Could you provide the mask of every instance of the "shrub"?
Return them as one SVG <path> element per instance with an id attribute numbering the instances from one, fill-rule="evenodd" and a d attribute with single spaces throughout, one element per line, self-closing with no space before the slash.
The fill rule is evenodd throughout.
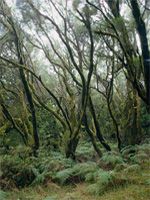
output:
<path id="1" fill-rule="evenodd" d="M 147 185 L 150 185 L 150 179 L 149 179 L 145 181 L 146 186 Z"/>
<path id="2" fill-rule="evenodd" d="M 47 172 L 56 172 L 73 166 L 74 165 L 74 161 L 70 160 L 72 159 L 66 159 L 62 154 L 61 156 L 60 152 L 50 152 L 50 155 L 47 156 L 46 157 L 42 151 L 42 154 L 40 153 L 39 157 L 36 159 L 35 166 L 39 171 L 39 173 L 42 173 L 46 171 Z"/>
<path id="3" fill-rule="evenodd" d="M 150 144 L 141 144 L 143 145 L 138 145 L 138 151 L 142 151 L 147 154 L 149 155 L 150 153 Z"/>
<path id="4" fill-rule="evenodd" d="M 98 169 L 98 165 L 97 167 L 96 163 L 90 162 L 86 162 L 88 163 L 82 163 L 74 165 L 72 168 L 68 168 L 58 172 L 56 174 L 53 179 L 61 184 L 72 183 L 82 182 L 80 181 L 86 180 L 86 178 L 87 174 L 92 173 L 93 173 Z"/>
<path id="5" fill-rule="evenodd" d="M 39 152 L 39 156 L 37 157 L 38 158 L 25 156 L 27 154 L 21 154 L 24 156 L 20 156 L 20 153 L 16 152 L 18 153 L 12 151 L 10 155 L 4 156 L 1 160 L 1 171 L 2 171 L 0 184 L 2 188 L 6 188 L 10 189 L 16 187 L 21 188 L 29 185 L 46 184 L 49 182 L 51 182 L 54 176 L 58 171 L 62 171 L 66 169 L 66 168 L 70 168 L 75 164 L 72 160 L 64 158 L 64 156 L 59 153 L 55 152 L 51 152 L 50 154 L 45 156 L 44 153 L 43 149 L 41 150 L 40 148 Z"/>
<path id="6" fill-rule="evenodd" d="M 0 199 L 3 200 L 7 200 L 8 198 L 8 194 L 5 192 L 1 190 L 0 191 Z"/>
<path id="7" fill-rule="evenodd" d="M 58 183 L 62 184 L 65 184 L 69 178 L 69 177 L 73 176 L 73 170 L 70 168 L 66 169 L 65 169 L 56 173 L 55 177 L 54 175 L 54 181 L 55 179 Z"/>
<path id="8" fill-rule="evenodd" d="M 131 157 L 130 160 L 132 163 L 141 164 L 146 163 L 144 162 L 149 162 L 149 156 L 147 154 L 142 152 L 138 152 L 138 153 Z"/>
<path id="9" fill-rule="evenodd" d="M 33 181 L 32 185 L 41 184 L 46 184 L 53 179 L 54 179 L 56 173 L 58 172 L 58 176 L 60 171 L 60 177 L 61 175 L 61 171 L 63 176 L 63 171 L 64 169 L 64 174 L 66 174 L 66 169 L 70 168 L 74 165 L 74 161 L 73 161 L 70 159 L 66 159 L 64 156 L 57 152 L 50 152 L 52 153 L 48 156 L 46 158 L 43 154 L 38 157 L 35 161 L 34 168 L 34 173 L 36 176 L 35 180 Z"/>
<path id="10" fill-rule="evenodd" d="M 119 172 L 127 168 L 129 165 L 125 163 L 120 163 L 122 164 L 117 164 L 114 169 L 115 172 Z"/>
<path id="11" fill-rule="evenodd" d="M 48 185 L 46 184 L 53 179 L 51 178 L 52 176 L 52 172 L 50 172 L 44 171 L 43 173 L 39 173 L 37 169 L 35 169 L 37 168 L 33 169 L 34 175 L 35 173 L 35 178 L 31 184 L 32 186 L 42 184 Z"/>
<path id="12" fill-rule="evenodd" d="M 96 155 L 95 150 L 94 150 L 92 145 L 88 143 L 83 143 L 82 141 L 82 143 L 78 145 L 76 152 L 76 159 L 80 162 L 85 162 L 89 160 L 95 160 Z"/>
<path id="13" fill-rule="evenodd" d="M 20 188 L 26 186 L 30 185 L 35 178 L 35 175 L 33 171 L 32 166 L 29 161 L 25 160 L 25 161 L 20 158 L 17 156 L 11 157 L 13 156 L 4 156 L 4 157 L 1 163 L 1 170 L 2 174 L 0 178 L 1 178 L 1 182 L 0 183 L 2 187 L 13 187 L 15 186 Z"/>
<path id="14" fill-rule="evenodd" d="M 57 198 L 56 194 L 55 196 L 48 196 L 42 200 L 56 200 Z"/>
<path id="15" fill-rule="evenodd" d="M 118 176 L 118 174 L 113 172 L 114 171 L 105 171 L 101 169 L 101 170 L 98 171 L 94 176 L 93 183 L 88 186 L 88 189 L 89 193 L 96 195 L 100 195 L 107 191 L 108 189 L 116 187 L 123 185 L 127 183 L 127 179 L 123 177 L 119 176 L 121 175 Z"/>
<path id="16" fill-rule="evenodd" d="M 105 169 L 114 169 L 117 164 L 121 164 L 124 163 L 123 158 L 119 155 L 118 155 L 113 152 L 108 152 L 104 154 L 102 158 L 101 158 L 99 163 L 100 167 L 104 168 Z"/>
<path id="17" fill-rule="evenodd" d="M 149 160 L 150 152 L 150 144 L 145 144 L 141 145 L 137 145 L 133 146 L 131 145 L 126 147 L 121 151 L 122 153 L 123 158 L 128 162 L 132 164 L 136 163 L 137 164 L 141 164 L 147 162 L 148 158 Z"/>
<path id="18" fill-rule="evenodd" d="M 141 171 L 141 169 L 140 165 L 136 164 L 128 166 L 125 170 L 124 168 L 124 172 L 128 173 L 132 173 L 136 172 L 137 173 Z"/>
<path id="19" fill-rule="evenodd" d="M 137 150 L 137 144 L 136 146 L 131 145 L 124 147 L 121 151 L 122 156 L 126 161 L 130 160 L 131 157 L 134 156 Z"/>

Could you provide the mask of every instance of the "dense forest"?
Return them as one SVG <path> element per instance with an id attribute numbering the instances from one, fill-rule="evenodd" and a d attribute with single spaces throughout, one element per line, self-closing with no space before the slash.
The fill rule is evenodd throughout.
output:
<path id="1" fill-rule="evenodd" d="M 150 102 L 150 0 L 144 0 L 10 0 L 0 0 L 0 200 L 120 200 L 124 199 L 133 200 L 148 200 L 150 196 Z"/>

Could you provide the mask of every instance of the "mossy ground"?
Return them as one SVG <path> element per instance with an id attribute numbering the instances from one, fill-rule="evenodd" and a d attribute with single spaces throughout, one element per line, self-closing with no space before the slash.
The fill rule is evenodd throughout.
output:
<path id="1" fill-rule="evenodd" d="M 149 200 L 150 198 L 150 176 L 149 178 L 150 171 L 150 167 L 148 162 L 147 164 L 143 166 L 140 172 L 131 172 L 127 174 L 129 181 L 130 182 L 123 186 L 119 186 L 119 185 L 115 188 L 107 190 L 103 195 L 99 196 L 94 196 L 89 194 L 87 190 L 88 186 L 88 184 L 82 183 L 72 186 L 59 186 L 53 183 L 49 183 L 46 187 L 42 186 L 30 187 L 20 190 L 15 190 L 8 193 L 7 200 Z"/>

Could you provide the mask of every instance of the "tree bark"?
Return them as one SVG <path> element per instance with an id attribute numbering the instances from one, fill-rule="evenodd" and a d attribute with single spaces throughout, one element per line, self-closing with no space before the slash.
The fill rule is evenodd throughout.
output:
<path id="1" fill-rule="evenodd" d="M 110 146 L 106 143 L 101 132 L 98 121 L 97 119 L 95 110 L 93 104 L 91 97 L 89 97 L 89 108 L 93 118 L 96 131 L 96 135 L 98 139 L 103 146 L 107 151 L 111 151 L 111 150 Z"/>
<path id="2" fill-rule="evenodd" d="M 110 104 L 109 99 L 107 99 L 107 104 L 110 116 L 111 116 L 112 120 L 116 130 L 116 136 L 118 144 L 118 146 L 119 152 L 121 149 L 121 140 L 119 130 L 118 124 L 116 119 L 115 118 L 111 109 L 111 105 Z"/>
<path id="3" fill-rule="evenodd" d="M 124 134 L 123 144 L 124 146 L 128 145 L 132 145 L 139 144 L 141 140 L 142 136 L 141 124 L 140 115 L 140 100 L 136 90 L 132 88 L 131 82 L 127 81 L 128 98 L 128 102 L 127 103 L 125 113 L 126 111 L 127 121 L 124 126 L 125 133 Z"/>
<path id="4" fill-rule="evenodd" d="M 32 94 L 29 87 L 28 82 L 26 79 L 25 73 L 23 69 L 21 67 L 19 70 L 21 81 L 22 81 L 25 92 L 29 105 L 31 112 L 32 118 L 33 134 L 34 141 L 33 152 L 35 156 L 36 154 L 36 152 L 39 148 L 39 139 L 37 127 L 36 113 L 35 110 L 34 101 L 32 95 Z M 15 44 L 17 51 L 19 63 L 20 65 L 24 65 L 24 62 L 22 57 L 23 55 L 22 56 L 22 51 L 18 36 L 15 29 L 14 28 L 15 40 Z"/>
<path id="5" fill-rule="evenodd" d="M 66 158 L 70 158 L 74 160 L 76 159 L 76 158 L 75 154 L 76 150 L 79 140 L 79 138 L 74 138 L 76 139 L 71 139 L 69 140 L 67 146 L 65 154 L 66 152 Z"/>
<path id="6" fill-rule="evenodd" d="M 148 41 L 147 36 L 145 24 L 144 20 L 143 20 L 141 15 L 139 6 L 137 0 L 130 0 L 132 9 L 132 13 L 134 17 L 136 23 L 137 31 L 139 35 L 141 44 L 142 52 L 143 61 L 144 69 L 145 80 L 146 92 L 146 96 L 148 108 L 149 114 L 150 112 L 150 54 L 148 45 Z"/>
<path id="7" fill-rule="evenodd" d="M 102 157 L 102 153 L 96 142 L 96 140 L 92 132 L 89 127 L 86 114 L 85 114 L 83 118 L 83 123 L 85 127 L 85 129 L 88 134 L 90 138 L 94 148 L 100 158 Z"/>

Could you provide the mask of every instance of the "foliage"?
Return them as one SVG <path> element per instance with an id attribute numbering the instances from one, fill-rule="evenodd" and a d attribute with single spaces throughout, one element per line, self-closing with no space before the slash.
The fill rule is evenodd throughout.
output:
<path id="1" fill-rule="evenodd" d="M 78 146 L 76 152 L 76 158 L 78 161 L 83 162 L 88 161 L 89 159 L 94 161 L 95 160 L 95 156 L 96 154 L 94 150 L 92 144 L 91 146 L 91 142 L 84 142 L 82 141 Z"/>
<path id="2" fill-rule="evenodd" d="M 42 200 L 56 200 L 58 198 L 55 196 L 47 196 L 47 197 Z"/>
<path id="3" fill-rule="evenodd" d="M 8 198 L 8 194 L 5 192 L 1 190 L 0 191 L 0 199 L 3 200 L 7 200 Z"/>
<path id="4" fill-rule="evenodd" d="M 118 154 L 114 152 L 106 152 L 108 153 L 104 153 L 104 154 L 100 160 L 99 165 L 104 168 L 112 169 L 115 168 L 116 165 L 119 164 L 123 164 L 123 162 L 124 162 L 122 157 Z"/>
<path id="5" fill-rule="evenodd" d="M 42 108 L 41 108 L 37 110 L 37 119 L 39 131 L 41 142 L 42 140 L 42 145 L 46 146 L 46 148 L 53 149 L 59 150 L 57 149 L 61 148 L 59 147 L 60 139 L 60 135 L 61 129 L 60 125 L 59 125 L 54 117 L 47 111 Z M 52 107 L 51 102 L 47 102 L 48 106 Z"/>
<path id="6" fill-rule="evenodd" d="M 119 172 L 127 168 L 128 166 L 128 164 L 126 163 L 120 163 L 122 164 L 117 164 L 114 169 L 114 171 Z"/>
<path id="7" fill-rule="evenodd" d="M 88 189 L 89 193 L 96 195 L 100 195 L 102 194 L 111 188 L 111 189 L 117 187 L 122 186 L 120 185 L 125 185 L 127 183 L 127 179 L 123 177 L 119 176 L 112 171 L 108 171 L 100 170 L 98 172 L 94 174 L 93 179 L 93 183 L 90 185 L 89 185 Z"/>
<path id="8" fill-rule="evenodd" d="M 98 166 L 97 167 L 96 163 L 92 162 L 86 162 L 88 163 L 83 163 L 74 165 L 72 168 L 68 168 L 64 170 L 60 171 L 55 175 L 54 180 L 58 181 L 60 184 L 73 183 L 73 184 L 77 182 L 77 183 L 82 181 L 86 180 L 86 178 L 87 174 L 92 173 L 93 173 L 97 170 Z"/>
<path id="9" fill-rule="evenodd" d="M 5 155 L 1 163 L 1 172 L 2 172 L 0 185 L 1 185 L 2 188 L 6 188 L 13 189 L 10 187 L 16 187 L 21 188 L 30 185 L 35 178 L 35 175 L 33 171 L 33 165 L 31 164 L 29 159 L 23 160 L 18 156 Z"/>
<path id="10" fill-rule="evenodd" d="M 127 159 L 131 156 L 134 155 L 137 149 L 137 146 L 132 145 L 134 146 L 130 145 L 128 146 L 127 146 L 123 148 L 122 148 L 121 152 L 123 157 Z"/>
<path id="11" fill-rule="evenodd" d="M 138 174 L 141 170 L 141 169 L 140 165 L 136 164 L 132 164 L 134 165 L 131 165 L 124 169 L 124 172 L 127 173 L 137 172 Z"/>
<path id="12" fill-rule="evenodd" d="M 150 144 L 142 144 L 140 145 L 135 145 L 133 146 L 131 145 L 124 148 L 123 148 L 121 152 L 124 159 L 129 162 L 131 163 L 135 163 L 139 164 L 141 163 L 148 162 L 148 160 L 150 153 Z"/>

